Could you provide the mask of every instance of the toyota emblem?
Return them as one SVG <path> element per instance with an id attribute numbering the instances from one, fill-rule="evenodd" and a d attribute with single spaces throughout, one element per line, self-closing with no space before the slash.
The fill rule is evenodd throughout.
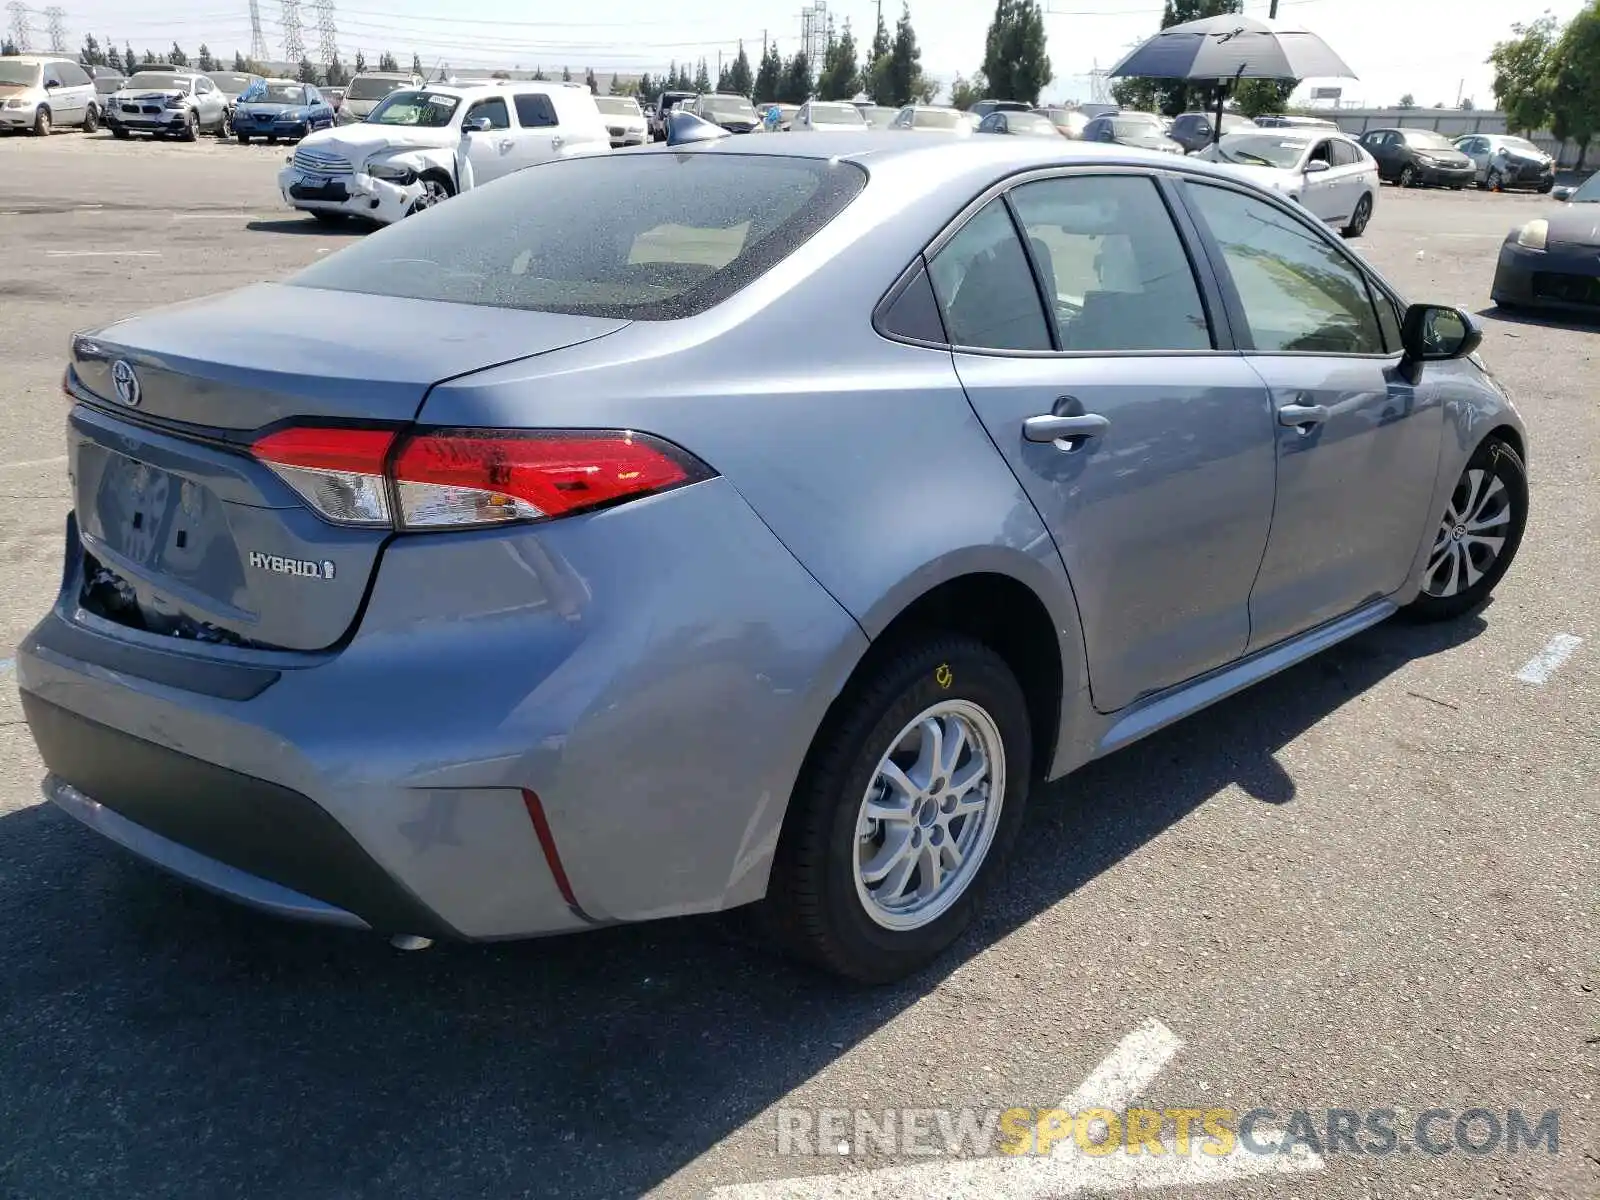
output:
<path id="1" fill-rule="evenodd" d="M 113 363 L 111 370 L 111 377 L 118 401 L 128 406 L 137 406 L 140 401 L 140 385 L 132 364 L 122 358 Z"/>

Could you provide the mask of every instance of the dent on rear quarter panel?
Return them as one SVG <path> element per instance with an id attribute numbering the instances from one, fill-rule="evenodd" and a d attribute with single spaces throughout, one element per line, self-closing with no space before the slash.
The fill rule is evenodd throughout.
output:
<path id="1" fill-rule="evenodd" d="M 579 904 L 595 920 L 634 920 L 716 909 L 760 898 L 795 775 L 824 711 L 867 644 L 857 625 L 778 542 L 726 480 L 715 479 L 603 512 L 501 532 L 397 539 L 386 552 L 360 632 L 340 658 L 339 681 L 347 715 L 314 753 L 334 775 L 376 776 L 408 789 L 532 789 L 539 795 Z M 394 820 L 382 807 L 356 807 L 336 815 L 381 837 Z M 436 884 L 463 890 L 450 904 L 463 908 L 487 882 L 468 873 Z M 412 684 L 404 696 L 392 688 L 397 677 Z"/>

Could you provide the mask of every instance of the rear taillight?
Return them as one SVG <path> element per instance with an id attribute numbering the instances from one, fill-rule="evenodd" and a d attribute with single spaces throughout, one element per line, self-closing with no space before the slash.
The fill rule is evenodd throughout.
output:
<path id="1" fill-rule="evenodd" d="M 339 524 L 389 526 L 412 530 L 477 527 L 520 521 L 545 520 L 617 504 L 711 477 L 714 473 L 691 455 L 650 435 L 626 431 L 519 431 L 451 429 L 424 431 L 395 444 L 397 434 L 386 431 L 294 426 L 268 435 L 253 445 L 253 452 L 323 517 Z"/>
<path id="2" fill-rule="evenodd" d="M 251 451 L 322 516 L 341 525 L 387 526 L 392 523 L 388 484 L 384 468 L 396 435 L 393 431 L 312 427 L 289 427 L 267 435 L 254 444 Z"/>

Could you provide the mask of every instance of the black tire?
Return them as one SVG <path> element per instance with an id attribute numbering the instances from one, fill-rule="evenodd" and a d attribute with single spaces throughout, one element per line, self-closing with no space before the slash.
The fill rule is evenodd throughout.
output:
<path id="1" fill-rule="evenodd" d="M 808 755 L 791 800 L 762 911 L 766 928 L 793 956 L 861 983 L 880 984 L 903 978 L 933 961 L 962 934 L 1003 869 L 1021 822 L 1031 778 L 1032 732 L 1024 694 L 1005 662 L 983 643 L 964 636 L 934 634 L 887 649 L 835 704 Z M 856 877 L 862 803 L 883 759 L 902 730 L 937 702 L 963 700 L 986 713 L 998 731 L 1006 771 L 1000 810 L 987 851 L 949 907 L 930 922 L 913 929 L 892 930 L 875 921 L 857 890 Z"/>
<path id="2" fill-rule="evenodd" d="M 1342 231 L 1343 236 L 1347 238 L 1359 238 L 1363 234 L 1372 213 L 1372 199 L 1370 195 L 1363 194 L 1357 205 L 1349 223 Z"/>
<path id="3" fill-rule="evenodd" d="M 405 215 L 410 216 L 435 206 L 454 196 L 454 189 L 450 182 L 440 174 L 427 174 L 421 177 L 425 188 L 424 195 L 417 199 Z"/>
<path id="4" fill-rule="evenodd" d="M 198 119 L 195 113 L 191 112 L 186 115 L 183 129 L 179 136 L 181 141 L 192 142 L 198 140 Z"/>
<path id="5" fill-rule="evenodd" d="M 98 132 L 100 125 L 100 115 L 98 106 L 92 104 L 88 106 L 82 126 L 84 132 L 92 134 Z"/>
<path id="6" fill-rule="evenodd" d="M 236 133 L 236 139 L 239 145 L 249 145 L 251 140 L 250 135 L 243 133 Z"/>
<path id="7" fill-rule="evenodd" d="M 41 105 L 37 112 L 32 128 L 33 135 L 39 137 L 47 137 L 52 133 L 53 129 L 51 111 L 46 107 Z"/>
<path id="8" fill-rule="evenodd" d="M 268 135 L 266 140 L 269 145 L 276 145 L 279 141 L 278 137 L 272 135 Z"/>
<path id="9" fill-rule="evenodd" d="M 1486 176 L 1485 185 L 1486 189 L 1492 192 L 1499 192 L 1505 190 L 1503 174 L 1496 168 L 1490 168 Z"/>
<path id="10" fill-rule="evenodd" d="M 1417 176 L 1415 170 L 1409 163 L 1401 168 L 1397 179 L 1398 185 L 1402 188 L 1410 188 L 1416 186 Z"/>
<path id="11" fill-rule="evenodd" d="M 219 139 L 226 140 L 232 135 L 231 122 L 227 114 L 225 112 L 219 121 L 216 132 Z"/>
<path id="12" fill-rule="evenodd" d="M 114 139 L 125 140 L 130 136 L 130 132 L 126 128 L 114 127 L 110 130 Z"/>
<path id="13" fill-rule="evenodd" d="M 1424 590 L 1402 613 L 1409 619 L 1421 622 L 1448 621 L 1481 609 L 1514 560 L 1525 530 L 1529 500 L 1529 492 L 1524 464 L 1511 444 L 1498 438 L 1488 438 L 1470 457 L 1451 495 L 1448 508 L 1435 532 L 1428 565 L 1424 572 Z M 1447 594 L 1448 579 L 1433 569 L 1447 547 L 1463 542 L 1463 535 L 1475 516 L 1480 529 L 1504 538 L 1492 561 L 1478 561 L 1471 553 L 1471 538 L 1453 554 L 1458 558 L 1464 554 L 1482 571 L 1478 580 Z M 1472 504 L 1472 473 L 1485 472 L 1479 484 L 1482 497 Z M 1505 508 L 1494 508 L 1496 482 L 1501 486 Z M 1502 512 L 1505 524 L 1496 523 Z M 1459 513 L 1464 506 L 1473 511 Z"/>

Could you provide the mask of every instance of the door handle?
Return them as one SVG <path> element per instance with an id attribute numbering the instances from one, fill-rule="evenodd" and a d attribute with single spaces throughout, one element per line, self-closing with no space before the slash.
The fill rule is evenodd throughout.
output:
<path id="1" fill-rule="evenodd" d="M 560 135 L 556 135 L 552 137 L 551 145 L 553 150 L 560 150 L 565 143 L 564 137 Z"/>
<path id="2" fill-rule="evenodd" d="M 503 152 L 507 152 L 511 150 L 514 142 L 510 139 L 502 139 L 497 143 L 499 149 Z"/>
<path id="3" fill-rule="evenodd" d="M 1058 450 L 1069 453 L 1078 451 L 1087 440 L 1104 435 L 1110 424 L 1109 419 L 1097 414 L 1067 415 L 1046 414 L 1027 418 L 1023 424 L 1023 433 L 1026 440 L 1038 443 L 1053 443 Z"/>
<path id="4" fill-rule="evenodd" d="M 1314 428 L 1330 419 L 1331 413 L 1328 407 L 1324 405 L 1289 404 L 1280 407 L 1277 411 L 1279 425 L 1296 428 L 1302 436 L 1308 435 Z"/>

